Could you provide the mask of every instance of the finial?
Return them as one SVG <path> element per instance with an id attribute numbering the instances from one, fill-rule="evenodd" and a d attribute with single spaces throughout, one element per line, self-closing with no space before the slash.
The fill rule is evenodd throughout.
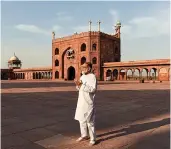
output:
<path id="1" fill-rule="evenodd" d="M 16 56 L 15 53 L 14 51 L 14 56 Z"/>
<path id="2" fill-rule="evenodd" d="M 90 19 L 89 24 L 89 31 L 91 31 L 91 27 L 92 21 Z"/>
<path id="3" fill-rule="evenodd" d="M 96 23 L 98 23 L 98 30 L 100 33 L 100 27 L 101 21 L 100 20 Z"/>

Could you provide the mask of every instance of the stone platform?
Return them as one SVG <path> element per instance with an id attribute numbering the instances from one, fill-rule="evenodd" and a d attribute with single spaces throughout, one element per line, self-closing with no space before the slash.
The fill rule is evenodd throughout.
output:
<path id="1" fill-rule="evenodd" d="M 169 149 L 170 132 L 170 86 L 168 82 L 158 83 L 146 83 L 142 84 L 134 82 L 99 82 L 97 95 L 96 96 L 96 109 L 97 146 L 89 147 L 87 141 L 80 143 L 76 143 L 75 141 L 80 134 L 78 122 L 74 120 L 74 117 L 78 94 L 73 83 L 74 82 L 36 81 L 32 82 L 28 81 L 3 81 L 2 84 L 1 108 L 2 112 L 1 130 L 2 136 L 2 149 Z"/>

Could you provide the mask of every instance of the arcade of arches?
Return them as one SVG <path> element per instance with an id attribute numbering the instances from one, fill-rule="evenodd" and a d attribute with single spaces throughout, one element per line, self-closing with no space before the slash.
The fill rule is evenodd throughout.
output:
<path id="1" fill-rule="evenodd" d="M 17 79 L 24 79 L 29 80 L 32 79 L 30 80 L 34 79 L 32 80 L 37 79 L 52 79 L 52 72 L 48 71 L 47 72 L 45 71 L 41 71 L 37 72 L 18 72 L 14 73 L 14 77 L 12 78 Z"/>
<path id="2" fill-rule="evenodd" d="M 15 69 L 11 70 L 8 74 L 8 79 L 21 80 L 29 80 L 44 79 L 52 79 L 52 68 L 50 67 L 46 67 L 44 68 L 33 68 L 19 69 Z"/>
<path id="3" fill-rule="evenodd" d="M 109 63 L 105 63 L 104 68 L 104 79 L 107 80 L 138 80 L 142 79 L 147 80 L 161 80 L 165 81 L 170 80 L 170 60 L 163 60 L 153 61 L 151 59 L 150 63 L 149 61 L 145 63 L 145 60 L 144 62 L 140 61 L 122 62 Z"/>
<path id="4" fill-rule="evenodd" d="M 118 62 L 104 63 L 103 70 L 103 79 L 101 80 L 137 80 L 141 79 L 148 80 L 161 80 L 166 81 L 170 80 L 170 60 L 168 59 L 164 59 L 162 60 L 158 60 L 140 61 L 122 62 Z M 54 73 L 52 73 L 52 69 L 51 67 L 47 67 L 45 68 L 38 68 L 18 69 L 1 69 L 1 78 L 2 80 L 13 79 L 25 80 L 46 79 L 52 79 L 53 74 L 55 79 L 60 79 L 61 72 L 59 71 L 57 67 Z M 73 80 L 76 76 L 77 72 L 77 68 L 74 66 L 68 66 L 66 70 L 66 74 L 65 79 L 68 80 Z M 86 61 L 86 57 L 83 57 L 80 59 L 82 64 Z M 92 58 L 92 62 L 94 65 L 97 61 L 96 57 Z"/>

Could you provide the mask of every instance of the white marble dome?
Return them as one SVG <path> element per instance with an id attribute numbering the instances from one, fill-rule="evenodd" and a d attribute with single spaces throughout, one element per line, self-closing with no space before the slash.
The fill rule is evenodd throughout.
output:
<path id="1" fill-rule="evenodd" d="M 19 59 L 14 53 L 14 57 L 13 55 L 9 60 L 10 61 L 19 61 Z"/>

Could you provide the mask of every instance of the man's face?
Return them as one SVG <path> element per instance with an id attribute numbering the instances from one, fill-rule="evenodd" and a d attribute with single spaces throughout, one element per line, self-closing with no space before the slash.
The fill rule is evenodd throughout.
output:
<path id="1" fill-rule="evenodd" d="M 90 71 L 90 66 L 89 68 L 88 64 L 83 64 L 82 69 L 82 73 L 84 74 L 88 74 Z"/>

